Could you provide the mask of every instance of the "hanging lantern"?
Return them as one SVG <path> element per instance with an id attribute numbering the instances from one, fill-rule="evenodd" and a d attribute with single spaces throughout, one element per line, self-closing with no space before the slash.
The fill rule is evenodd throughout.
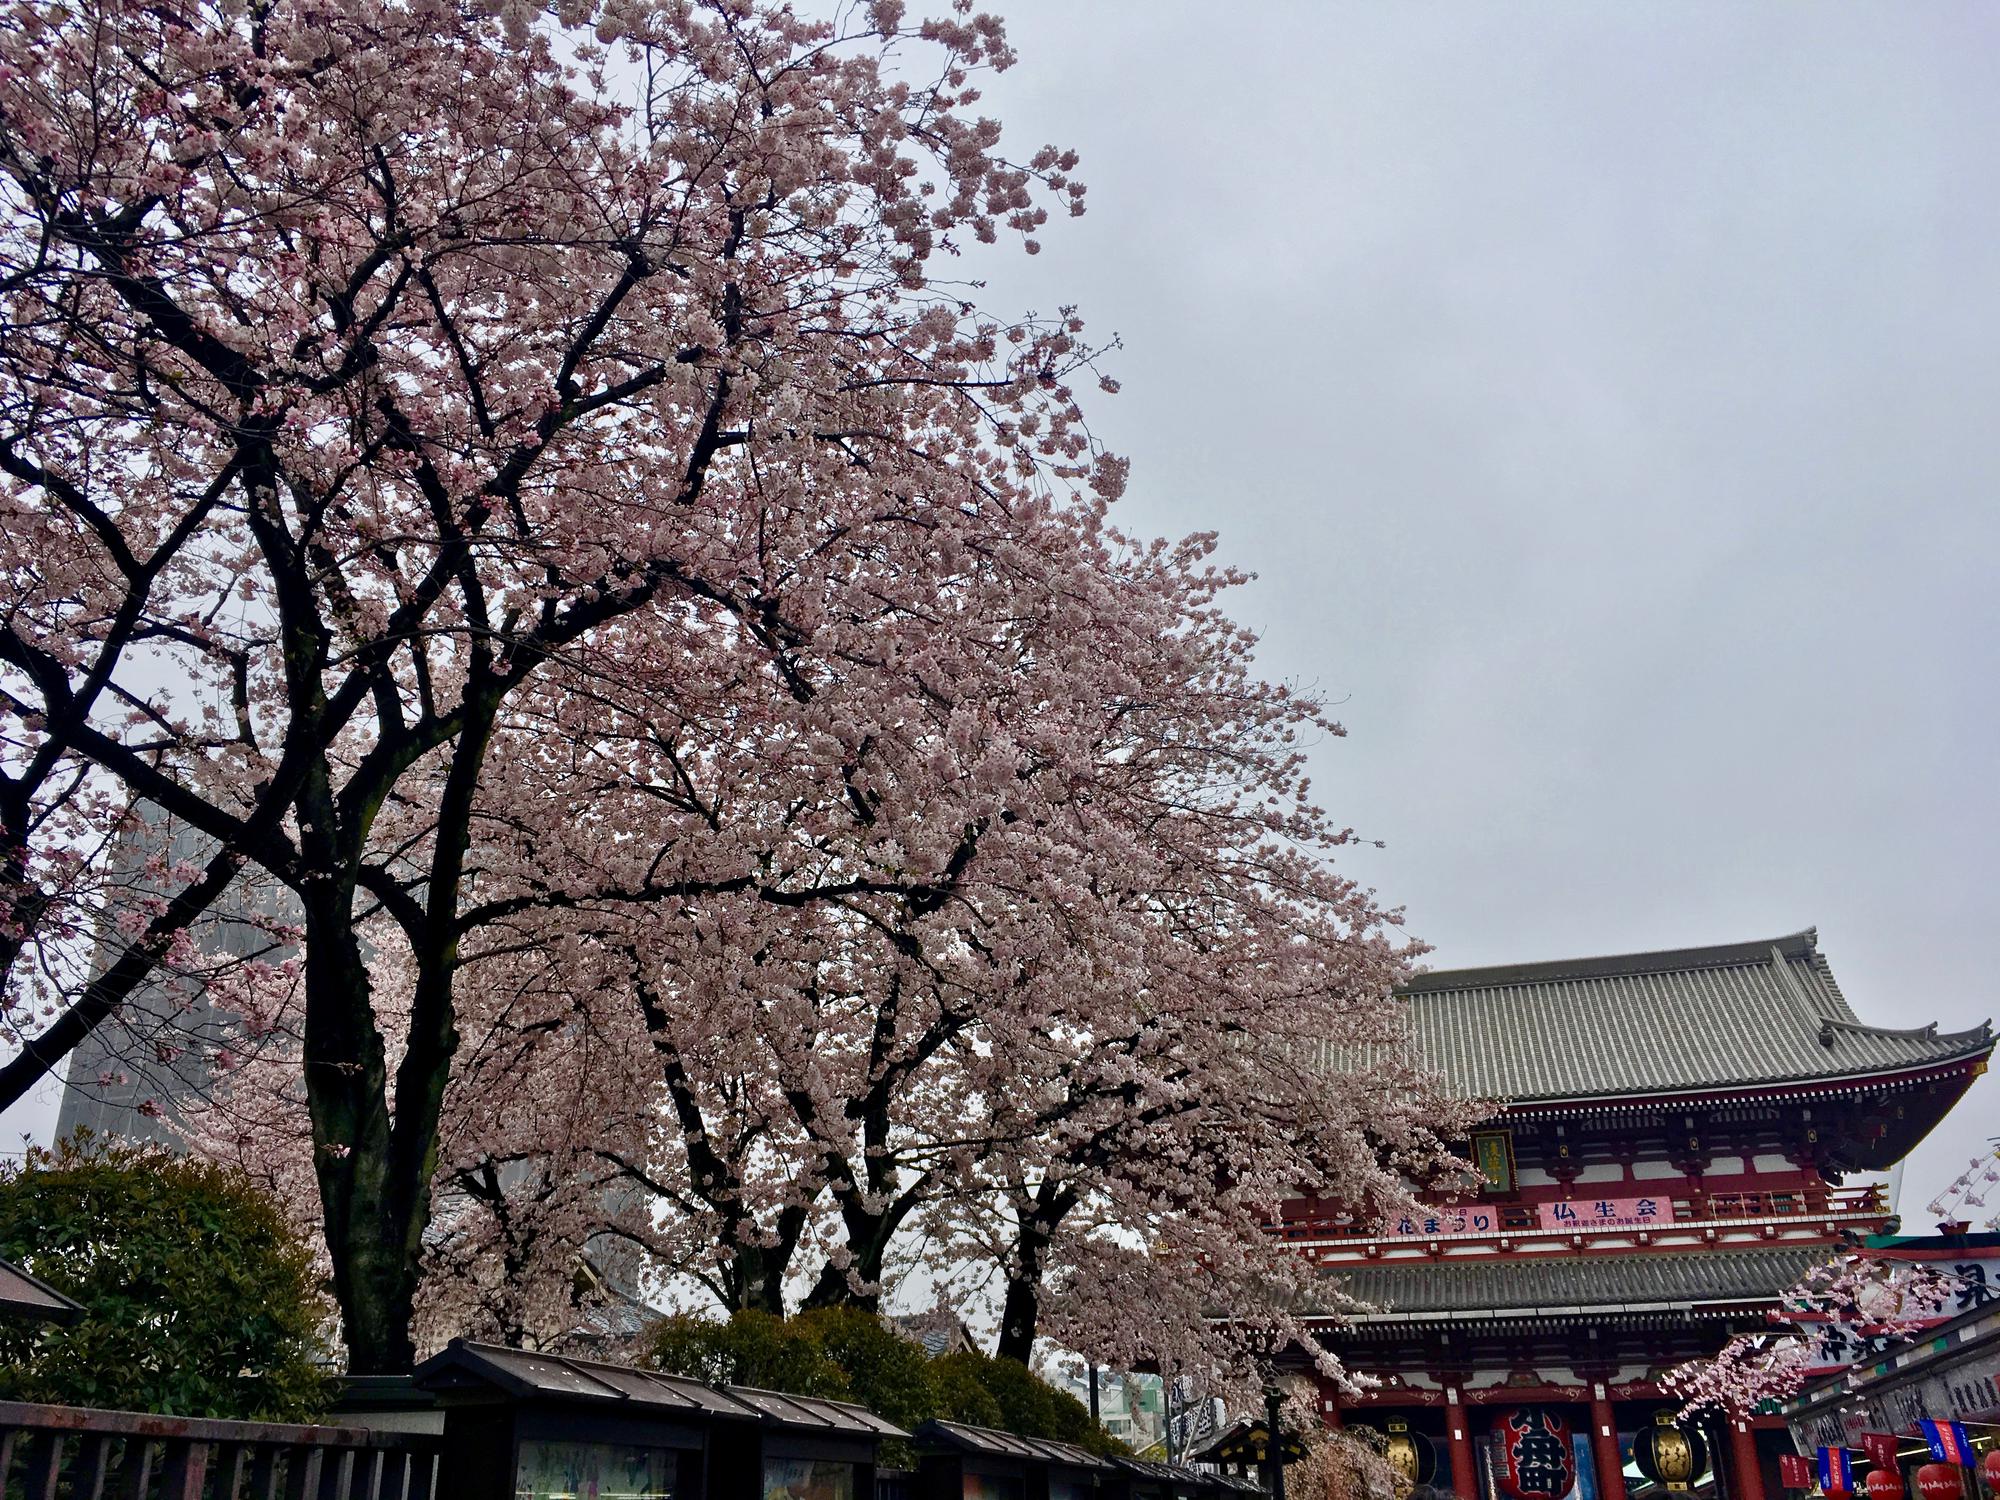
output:
<path id="1" fill-rule="evenodd" d="M 1414 1486 L 1429 1484 L 1437 1472 L 1436 1448 L 1425 1434 L 1410 1431 L 1406 1421 L 1391 1419 L 1385 1423 L 1387 1433 L 1384 1456 L 1389 1466 Z"/>
<path id="2" fill-rule="evenodd" d="M 1866 1493 L 1870 1500 L 1904 1500 L 1904 1488 L 1899 1470 L 1894 1468 L 1876 1467 L 1868 1473 L 1865 1483 Z"/>
<path id="3" fill-rule="evenodd" d="M 1430 1483 L 1436 1476 L 1438 1464 L 1435 1444 L 1426 1434 L 1410 1431 L 1408 1422 L 1391 1418 L 1380 1429 L 1360 1422 L 1348 1425 L 1381 1439 L 1383 1455 L 1389 1466 L 1412 1485 Z"/>
<path id="4" fill-rule="evenodd" d="M 1500 1444 L 1502 1459 L 1497 1477 L 1498 1488 L 1512 1500 L 1562 1500 L 1575 1485 L 1576 1475 L 1571 1432 L 1565 1418 L 1547 1407 L 1510 1408 L 1499 1415 L 1494 1430 Z"/>
<path id="5" fill-rule="evenodd" d="M 1916 1471 L 1916 1491 L 1921 1500 L 1961 1500 L 1963 1492 L 1962 1470 L 1954 1465 L 1943 1463 L 1927 1463 Z"/>
<path id="6" fill-rule="evenodd" d="M 1708 1458 L 1706 1441 L 1694 1425 L 1675 1425 L 1671 1410 L 1655 1414 L 1654 1425 L 1636 1433 L 1632 1446 L 1633 1459 L 1642 1475 L 1670 1491 L 1685 1491 L 1706 1472 Z"/>
<path id="7" fill-rule="evenodd" d="M 1986 1453 L 1981 1464 L 1981 1471 L 1989 1488 L 2000 1494 L 2000 1447 Z"/>

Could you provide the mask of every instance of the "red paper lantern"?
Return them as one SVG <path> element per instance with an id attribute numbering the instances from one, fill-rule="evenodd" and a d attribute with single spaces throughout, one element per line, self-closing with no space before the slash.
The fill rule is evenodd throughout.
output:
<path id="1" fill-rule="evenodd" d="M 1500 1441 L 1503 1462 L 1496 1477 L 1499 1489 L 1512 1500 L 1562 1500 L 1576 1485 L 1576 1473 L 1571 1433 L 1566 1419 L 1548 1407 L 1511 1408 L 1499 1414 L 1494 1429 Z"/>
<path id="2" fill-rule="evenodd" d="M 1982 1472 L 1989 1487 L 2000 1493 L 2000 1448 L 1996 1448 L 1985 1455 L 1981 1466 Z"/>
<path id="3" fill-rule="evenodd" d="M 1916 1489 L 1921 1500 L 1960 1500 L 1963 1493 L 1962 1470 L 1956 1466 L 1942 1463 L 1930 1463 L 1919 1468 L 1916 1473 Z"/>
<path id="4" fill-rule="evenodd" d="M 1896 1468 L 1876 1467 L 1869 1472 L 1864 1484 L 1869 1500 L 1903 1500 L 1904 1489 L 1900 1473 Z"/>

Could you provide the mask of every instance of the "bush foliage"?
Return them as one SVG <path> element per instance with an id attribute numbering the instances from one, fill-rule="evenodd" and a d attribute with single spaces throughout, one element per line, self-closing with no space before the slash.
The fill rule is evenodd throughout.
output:
<path id="1" fill-rule="evenodd" d="M 315 1284 L 312 1256 L 272 1201 L 238 1171 L 153 1148 L 98 1142 L 83 1133 L 0 1170 L 0 1254 L 83 1305 L 86 1314 L 74 1326 L 0 1326 L 0 1398 L 206 1417 L 298 1421 L 321 1414 L 332 1392 L 327 1335 L 332 1309 Z"/>
<path id="2" fill-rule="evenodd" d="M 854 1308 L 813 1310 L 784 1321 L 766 1312 L 742 1311 L 726 1322 L 686 1315 L 661 1319 L 646 1334 L 641 1359 L 648 1367 L 714 1382 L 726 1382 L 859 1403 L 908 1431 L 933 1418 L 1081 1444 L 1099 1453 L 1120 1451 L 1120 1445 L 1092 1421 L 1082 1403 L 1039 1378 L 1023 1364 L 973 1351 L 959 1351 L 931 1361 L 919 1346 L 872 1315 Z"/>

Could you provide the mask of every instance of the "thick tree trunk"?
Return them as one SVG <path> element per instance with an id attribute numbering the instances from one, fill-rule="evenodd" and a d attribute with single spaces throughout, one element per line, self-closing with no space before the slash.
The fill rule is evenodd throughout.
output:
<path id="1" fill-rule="evenodd" d="M 8 805 L 0 821 L 0 892 L 5 894 L 6 913 L 0 921 L 0 979 L 8 975 L 21 952 L 33 938 L 50 901 L 49 895 L 30 878 L 27 826 L 31 813 L 24 800 L 10 787 L 5 788 Z"/>
<path id="2" fill-rule="evenodd" d="M 415 1360 L 409 1328 L 416 1284 L 414 1256 L 408 1253 L 410 1234 L 397 1232 L 389 1174 L 392 1125 L 387 1106 L 385 1048 L 373 1015 L 369 977 L 352 922 L 352 887 L 304 892 L 307 952 L 304 1069 L 327 1244 L 351 1374 L 387 1374 L 407 1372 Z"/>
<path id="3" fill-rule="evenodd" d="M 1030 1363 L 1040 1312 L 1040 1275 L 1038 1270 L 1033 1276 L 1012 1275 L 1008 1277 L 996 1350 L 997 1356 L 1026 1364 Z"/>
<path id="4" fill-rule="evenodd" d="M 311 898 L 307 902 L 305 1074 L 327 1241 L 351 1374 L 401 1374 L 415 1363 L 411 1327 L 424 1230 L 429 1225 L 442 1102 L 457 1038 L 448 1021 L 453 962 L 420 966 L 412 1004 L 412 1036 L 397 1074 L 395 1115 L 388 1110 L 385 1047 L 374 1017 L 370 977 L 350 920 L 351 901 Z M 417 1022 L 443 1013 L 442 1033 L 421 1039 Z"/>
<path id="5" fill-rule="evenodd" d="M 724 1276 L 725 1302 L 729 1311 L 760 1311 L 782 1318 L 784 1314 L 783 1285 L 791 1253 L 789 1247 L 750 1246 L 739 1249 Z"/>
<path id="6" fill-rule="evenodd" d="M 891 1240 L 914 1203 L 897 1198 L 882 1212 L 872 1212 L 861 1206 L 856 1194 L 843 1194 L 841 1208 L 849 1260 L 844 1267 L 827 1262 L 802 1306 L 806 1309 L 847 1305 L 872 1313 L 879 1312 L 886 1255 Z"/>
<path id="7" fill-rule="evenodd" d="M 1048 1252 L 1059 1226 L 1076 1204 L 1078 1196 L 1073 1187 L 1058 1185 L 1054 1179 L 1043 1179 L 1031 1200 L 1016 1200 L 1017 1226 L 1013 1251 L 1005 1265 L 1006 1289 L 996 1352 L 1006 1358 L 1029 1364 L 1038 1329 L 1043 1281 L 1047 1271 Z"/>

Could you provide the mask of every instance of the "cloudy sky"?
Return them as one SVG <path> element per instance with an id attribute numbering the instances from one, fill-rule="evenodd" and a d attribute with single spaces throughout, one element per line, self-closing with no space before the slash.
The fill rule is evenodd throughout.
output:
<path id="1" fill-rule="evenodd" d="M 1016 0 L 1006 8 L 1023 61 L 988 93 L 1019 146 L 1053 140 L 1082 150 L 1091 213 L 1051 228 L 1041 257 L 998 264 L 989 301 L 1008 309 L 1078 302 L 1096 330 L 1121 334 L 1123 395 L 1095 405 L 1099 434 L 1136 463 L 1125 524 L 1146 531 L 1220 530 L 1225 557 L 1260 574 L 1237 611 L 1264 632 L 1266 668 L 1336 700 L 1351 736 L 1319 751 L 1319 792 L 1336 815 L 1389 845 L 1355 864 L 1450 966 L 1773 936 L 1813 925 L 1864 1020 L 1968 1027 L 1995 1012 L 1987 951 L 1999 916 L 1995 773 L 2000 351 L 2000 8 L 1976 4 L 1577 3 L 1461 4 Z M 2000 1124 L 2000 1086 L 1987 1078 L 1913 1162 L 1902 1202 L 1910 1221 Z"/>
<path id="2" fill-rule="evenodd" d="M 1157 532 L 1218 528 L 1225 557 L 1260 574 L 1237 611 L 1263 631 L 1266 668 L 1336 700 L 1350 736 L 1318 754 L 1318 789 L 1330 810 L 1389 845 L 1356 864 L 1449 966 L 1766 937 L 1812 925 L 1863 1020 L 1970 1027 L 1996 1013 L 1990 949 L 1999 911 L 1995 672 L 2000 636 L 2000 8 L 1971 4 L 1428 4 L 1014 0 L 1004 8 L 1023 61 L 987 94 L 1019 145 L 1052 140 L 1081 150 L 1091 212 L 1051 229 L 1039 259 L 995 273 L 994 302 L 1079 303 L 1095 330 L 1120 333 L 1123 394 L 1093 409 L 1100 436 L 1135 460 L 1126 524 Z M 2000 1086 L 1986 1078 L 1911 1163 L 1902 1203 L 1909 1222 L 2000 1126 Z"/>

